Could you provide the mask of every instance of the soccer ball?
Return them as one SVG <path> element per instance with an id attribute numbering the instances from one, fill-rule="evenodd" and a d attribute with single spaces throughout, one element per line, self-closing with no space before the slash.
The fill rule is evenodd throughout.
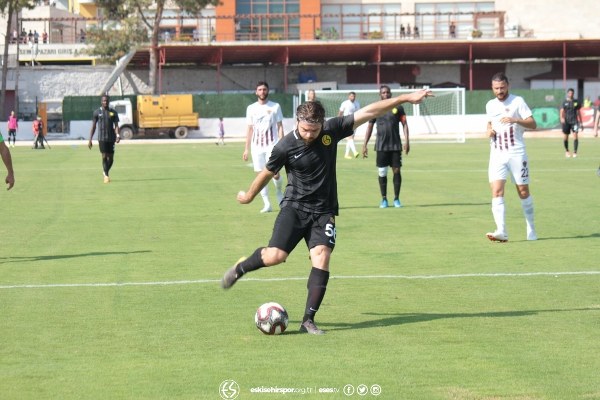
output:
<path id="1" fill-rule="evenodd" d="M 288 325 L 288 314 L 284 307 L 277 303 L 273 302 L 262 304 L 257 310 L 255 316 L 255 322 L 258 329 L 265 334 L 270 335 L 275 335 L 282 334 L 286 329 Z"/>

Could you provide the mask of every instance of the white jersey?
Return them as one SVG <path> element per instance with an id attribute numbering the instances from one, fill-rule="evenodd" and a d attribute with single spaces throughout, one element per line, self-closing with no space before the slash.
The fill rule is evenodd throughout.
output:
<path id="1" fill-rule="evenodd" d="M 252 126 L 253 132 L 251 140 L 251 144 L 253 148 L 269 148 L 279 141 L 278 132 L 278 123 L 283 122 L 283 117 L 280 105 L 276 102 L 268 101 L 264 104 L 256 102 L 247 107 L 246 116 L 246 124 Z"/>
<path id="2" fill-rule="evenodd" d="M 346 116 L 352 114 L 358 110 L 360 109 L 360 103 L 356 100 L 353 102 L 348 99 L 341 103 L 339 111 L 343 112 L 343 116 Z"/>
<path id="3" fill-rule="evenodd" d="M 507 117 L 523 119 L 531 117 L 532 113 L 522 97 L 510 94 L 505 100 L 501 101 L 496 98 L 489 101 L 486 105 L 486 112 L 488 119 L 491 123 L 492 129 L 496 132 L 496 136 L 490 139 L 492 153 L 513 154 L 525 154 L 525 144 L 523 138 L 525 128 L 518 124 L 502 124 L 499 120 L 503 117 Z"/>

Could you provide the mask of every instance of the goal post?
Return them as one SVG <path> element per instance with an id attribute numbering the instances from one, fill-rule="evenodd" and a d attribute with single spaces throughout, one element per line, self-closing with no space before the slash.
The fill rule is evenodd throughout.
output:
<path id="1" fill-rule="evenodd" d="M 429 97 L 420 104 L 414 104 L 406 103 L 402 104 L 406 113 L 409 127 L 411 141 L 465 143 L 465 126 L 464 122 L 465 110 L 465 88 L 444 88 L 442 89 L 430 89 L 435 97 Z M 380 100 L 379 90 L 315 90 L 316 98 L 325 108 L 326 118 L 337 117 L 341 103 L 347 99 L 350 91 L 356 92 L 356 99 L 362 107 Z M 416 89 L 392 88 L 392 96 L 415 91 Z M 364 137 L 367 124 L 363 124 L 356 132 L 357 137 Z M 306 101 L 307 91 L 302 91 L 299 96 L 302 102 Z"/>

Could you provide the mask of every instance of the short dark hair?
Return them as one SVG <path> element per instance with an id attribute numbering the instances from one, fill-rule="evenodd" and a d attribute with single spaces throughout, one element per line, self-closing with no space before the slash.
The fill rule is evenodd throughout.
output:
<path id="1" fill-rule="evenodd" d="M 504 72 L 498 72 L 492 76 L 492 81 L 497 81 L 509 83 L 508 77 L 506 76 Z"/>
<path id="2" fill-rule="evenodd" d="M 269 88 L 269 86 L 267 82 L 265 81 L 259 81 L 256 86 L 256 88 L 257 88 L 261 86 L 265 86 L 268 90 Z"/>
<path id="3" fill-rule="evenodd" d="M 302 104 L 297 107 L 296 112 L 296 117 L 298 121 L 304 121 L 310 123 L 318 123 L 323 124 L 325 120 L 325 112 L 324 108 L 320 102 L 309 101 Z"/>
<path id="4" fill-rule="evenodd" d="M 566 91 L 569 92 L 573 92 L 574 94 L 574 89 L 572 88 L 570 88 Z"/>

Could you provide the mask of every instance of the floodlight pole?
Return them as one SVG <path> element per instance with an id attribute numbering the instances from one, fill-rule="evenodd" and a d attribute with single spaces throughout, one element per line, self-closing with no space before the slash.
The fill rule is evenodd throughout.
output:
<path id="1" fill-rule="evenodd" d="M 159 95 L 162 95 L 162 66 L 166 64 L 166 50 L 162 45 L 159 49 L 159 61 L 158 66 L 159 70 L 159 74 L 158 78 L 159 82 Z"/>
<path id="2" fill-rule="evenodd" d="M 469 44 L 469 90 L 472 91 L 473 91 L 473 49 L 472 44 Z"/>
<path id="3" fill-rule="evenodd" d="M 563 89 L 566 90 L 567 88 L 567 55 L 566 42 L 563 41 Z"/>
<path id="4" fill-rule="evenodd" d="M 19 116 L 19 93 L 18 88 L 20 69 L 20 63 L 19 59 L 21 36 L 21 28 L 23 28 L 19 25 L 20 19 L 19 21 L 20 10 L 17 10 L 16 15 L 16 27 L 17 31 L 16 50 L 16 58 L 15 81 L 15 113 L 18 120 Z"/>

